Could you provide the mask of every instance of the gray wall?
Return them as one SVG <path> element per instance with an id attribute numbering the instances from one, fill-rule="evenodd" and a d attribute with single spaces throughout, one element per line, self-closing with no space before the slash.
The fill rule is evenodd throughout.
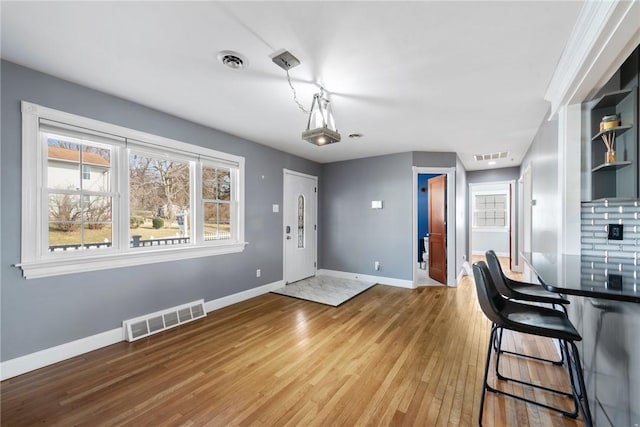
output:
<path id="1" fill-rule="evenodd" d="M 469 184 L 512 181 L 511 180 L 517 181 L 520 176 L 520 166 L 514 166 L 516 167 L 511 167 L 495 169 L 471 171 L 467 171 L 467 179 Z"/>
<path id="2" fill-rule="evenodd" d="M 464 168 L 455 153 L 429 152 L 411 152 L 332 163 L 323 165 L 323 186 L 320 195 L 323 216 L 319 223 L 323 240 L 320 249 L 320 268 L 408 280 L 413 280 L 412 246 L 413 196 L 412 166 L 425 167 L 456 167 L 457 190 L 466 189 Z M 466 234 L 466 219 L 456 226 L 457 249 L 456 272 L 462 267 L 462 257 L 468 250 L 463 238 Z M 384 208 L 380 210 L 371 209 L 371 200 L 383 200 Z M 381 271 L 374 270 L 375 260 L 381 263 Z M 464 219 L 466 215 L 464 208 L 457 214 Z M 463 195 L 458 197 L 466 198 L 466 190 Z"/>
<path id="3" fill-rule="evenodd" d="M 411 280 L 413 272 L 412 253 L 412 153 L 403 153 L 376 157 L 338 162 L 323 165 L 323 185 L 320 197 L 323 213 L 319 234 L 323 234 L 323 241 L 320 250 L 322 254 L 320 267 L 325 269 Z M 372 200 L 383 200 L 383 209 L 371 209 Z M 378 261 L 382 264 L 379 272 L 374 269 L 374 261 Z"/>
<path id="4" fill-rule="evenodd" d="M 531 164 L 532 196 L 535 204 L 532 208 L 531 226 L 532 230 L 531 243 L 531 250 L 535 252 L 541 252 L 556 253 L 558 249 L 559 221 L 558 213 L 560 208 L 558 181 L 558 122 L 557 117 L 549 121 L 545 116 L 522 162 L 521 171 Z"/>
<path id="5" fill-rule="evenodd" d="M 442 168 L 447 167 L 456 167 L 459 161 L 456 153 L 450 152 L 412 152 L 412 165 L 418 167 L 438 167 Z"/>
<path id="6" fill-rule="evenodd" d="M 1 208 L 2 214 L 0 230 L 2 234 L 0 268 L 1 290 L 1 361 L 6 360 L 119 327 L 123 320 L 197 299 L 212 300 L 282 279 L 282 213 L 272 213 L 272 203 L 282 204 L 283 167 L 320 176 L 321 165 L 111 96 L 3 61 L 1 67 Z M 39 279 L 24 280 L 19 269 L 11 266 L 20 262 L 21 182 L 21 126 L 20 99 L 45 106 L 150 133 L 242 156 L 246 158 L 246 240 L 250 243 L 242 253 Z M 262 278 L 255 278 L 256 268 L 262 269 Z"/>

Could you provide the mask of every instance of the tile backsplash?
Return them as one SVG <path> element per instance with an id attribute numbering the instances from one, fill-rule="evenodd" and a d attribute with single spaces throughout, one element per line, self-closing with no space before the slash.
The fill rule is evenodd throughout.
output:
<path id="1" fill-rule="evenodd" d="M 640 201 L 617 202 L 613 201 L 584 202 L 581 207 L 581 250 L 583 258 L 587 257 L 617 263 L 638 265 L 640 254 Z M 622 240 L 608 240 L 608 224 L 622 224 L 624 227 Z"/>

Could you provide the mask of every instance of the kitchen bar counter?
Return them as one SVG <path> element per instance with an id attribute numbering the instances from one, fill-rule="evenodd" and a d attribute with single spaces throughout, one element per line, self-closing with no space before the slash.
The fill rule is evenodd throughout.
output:
<path id="1" fill-rule="evenodd" d="M 596 257 L 583 255 L 552 255 L 534 252 L 521 254 L 547 290 L 567 295 L 571 302 L 568 306 L 569 317 L 583 338 L 578 347 L 583 360 L 584 374 L 593 419 L 595 426 L 640 426 L 640 266 L 635 258 Z"/>
<path id="2" fill-rule="evenodd" d="M 590 256 L 555 254 L 548 254 L 536 252 L 520 254 L 538 277 L 541 283 L 547 290 L 563 294 L 636 303 L 640 303 L 640 261 L 633 258 L 601 258 Z"/>

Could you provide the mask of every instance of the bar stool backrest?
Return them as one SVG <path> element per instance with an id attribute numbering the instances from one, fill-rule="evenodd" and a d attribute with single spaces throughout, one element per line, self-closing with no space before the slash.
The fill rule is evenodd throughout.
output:
<path id="1" fill-rule="evenodd" d="M 485 253 L 489 271 L 494 284 L 497 289 L 500 293 L 506 297 L 510 298 L 514 298 L 518 297 L 514 293 L 512 289 L 508 287 L 506 277 L 500 265 L 499 260 L 497 256 L 493 250 L 490 250 Z"/>
<path id="2" fill-rule="evenodd" d="M 484 261 L 473 263 L 473 268 L 478 300 L 482 310 L 487 317 L 493 322 L 497 324 L 503 324 L 504 322 L 500 313 L 506 305 L 506 301 L 495 286 L 488 268 Z"/>

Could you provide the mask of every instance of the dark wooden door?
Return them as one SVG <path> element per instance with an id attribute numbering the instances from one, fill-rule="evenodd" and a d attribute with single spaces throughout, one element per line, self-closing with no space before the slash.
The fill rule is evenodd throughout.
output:
<path id="1" fill-rule="evenodd" d="M 441 283 L 446 284 L 447 261 L 446 252 L 446 175 L 442 175 L 428 180 L 428 206 L 429 218 L 428 222 L 429 242 L 429 276 L 433 279 Z"/>

